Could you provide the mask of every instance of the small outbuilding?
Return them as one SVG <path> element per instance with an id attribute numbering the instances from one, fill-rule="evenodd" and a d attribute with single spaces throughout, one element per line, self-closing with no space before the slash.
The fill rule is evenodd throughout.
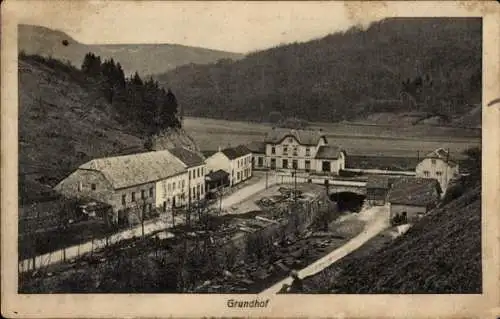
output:
<path id="1" fill-rule="evenodd" d="M 389 191 L 387 197 L 387 201 L 390 206 L 390 216 L 392 224 L 402 224 L 415 222 L 426 214 L 431 209 L 436 206 L 439 201 L 442 191 L 439 182 L 435 179 L 412 177 L 404 177 L 395 181 Z"/>

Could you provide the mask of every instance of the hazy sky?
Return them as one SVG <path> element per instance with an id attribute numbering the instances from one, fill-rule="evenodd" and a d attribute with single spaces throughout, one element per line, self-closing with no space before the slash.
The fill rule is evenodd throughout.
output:
<path id="1" fill-rule="evenodd" d="M 324 36 L 335 31 L 344 30 L 357 23 L 366 23 L 389 16 L 400 15 L 412 16 L 413 15 L 426 16 L 438 14 L 435 3 L 419 4 L 417 8 L 412 9 L 410 3 L 396 2 L 389 5 L 381 4 L 373 4 L 363 7 L 356 3 L 328 2 L 193 2 L 138 1 L 110 2 L 94 1 L 30 1 L 29 10 L 18 12 L 20 23 L 40 25 L 63 31 L 82 43 L 175 43 L 244 53 L 277 45 L 297 41 L 304 41 Z M 468 14 L 466 10 L 451 3 L 445 10 L 447 16 Z M 440 4 L 441 9 L 448 4 Z"/>

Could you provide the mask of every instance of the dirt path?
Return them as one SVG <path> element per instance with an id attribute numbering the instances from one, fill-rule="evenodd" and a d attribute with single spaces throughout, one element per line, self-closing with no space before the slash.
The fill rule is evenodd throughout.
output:
<path id="1" fill-rule="evenodd" d="M 352 239 L 344 245 L 299 271 L 299 278 L 305 278 L 316 274 L 360 247 L 369 240 L 381 232 L 389 226 L 388 221 L 388 209 L 385 205 L 380 207 L 372 207 L 360 213 L 355 217 L 367 222 L 362 233 Z M 259 294 L 275 294 L 281 290 L 284 284 L 290 285 L 292 282 L 292 277 L 287 277 Z"/>

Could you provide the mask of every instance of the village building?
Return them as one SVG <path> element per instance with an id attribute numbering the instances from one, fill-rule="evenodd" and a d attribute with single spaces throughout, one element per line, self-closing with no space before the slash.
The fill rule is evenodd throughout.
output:
<path id="1" fill-rule="evenodd" d="M 245 145 L 238 145 L 240 146 L 226 148 L 218 151 L 206 159 L 206 166 L 209 174 L 217 171 L 222 170 L 228 173 L 230 186 L 233 186 L 252 177 L 252 153 Z"/>
<path id="2" fill-rule="evenodd" d="M 206 194 L 208 198 L 213 198 L 217 197 L 217 192 L 223 188 L 231 186 L 230 185 L 229 173 L 221 169 L 210 172 L 205 176 Z"/>
<path id="3" fill-rule="evenodd" d="M 206 168 L 205 159 L 202 155 L 183 147 L 168 149 L 182 164 L 186 168 L 188 172 L 187 189 L 188 203 L 196 202 L 205 197 L 205 180 Z"/>
<path id="4" fill-rule="evenodd" d="M 385 205 L 388 192 L 391 187 L 394 178 L 391 178 L 388 176 L 369 175 L 366 184 L 366 199 L 369 204 L 379 206 Z"/>
<path id="5" fill-rule="evenodd" d="M 416 177 L 435 179 L 438 181 L 444 194 L 451 180 L 459 176 L 459 165 L 455 160 L 451 159 L 448 151 L 442 148 L 439 148 L 434 151 L 427 154 L 425 156 L 416 167 Z"/>
<path id="6" fill-rule="evenodd" d="M 187 169 L 167 150 L 120 156 L 94 159 L 80 166 L 56 186 L 55 190 L 64 196 L 68 197 L 99 201 L 111 205 L 113 212 L 113 222 L 121 221 L 136 222 L 151 213 L 157 208 L 166 210 L 169 205 L 178 205 L 182 203 L 187 185 Z"/>
<path id="7" fill-rule="evenodd" d="M 246 145 L 248 149 L 252 152 L 252 169 L 263 169 L 268 168 L 268 164 L 266 160 L 266 146 L 265 142 L 261 141 L 254 141 Z"/>
<path id="8" fill-rule="evenodd" d="M 305 130 L 289 130 L 273 129 L 267 136 L 265 140 L 266 146 L 266 160 L 270 169 L 296 170 L 308 172 L 325 173 L 327 174 L 338 175 L 340 170 L 344 169 L 346 156 L 345 151 L 336 146 L 329 145 L 325 135 L 321 131 Z"/>
<path id="9" fill-rule="evenodd" d="M 428 178 L 406 177 L 395 180 L 390 189 L 387 196 L 387 202 L 389 203 L 390 213 L 390 218 L 393 223 L 412 223 L 424 216 L 431 209 L 436 206 L 439 201 L 442 191 L 437 180 Z"/>

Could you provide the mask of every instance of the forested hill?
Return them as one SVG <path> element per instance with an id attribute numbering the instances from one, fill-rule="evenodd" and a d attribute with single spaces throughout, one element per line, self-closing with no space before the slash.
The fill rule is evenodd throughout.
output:
<path id="1" fill-rule="evenodd" d="M 40 26 L 26 25 L 18 25 L 18 46 L 20 51 L 24 51 L 27 55 L 36 54 L 46 57 L 50 57 L 64 61 L 69 61 L 74 65 L 80 66 L 85 54 L 92 52 L 104 59 L 114 58 L 120 62 L 126 75 L 130 75 L 137 71 L 141 76 L 154 73 L 165 72 L 183 64 L 194 63 L 210 63 L 224 58 L 237 59 L 242 58 L 242 54 L 174 44 L 85 44 L 75 40 L 65 33 Z"/>
<path id="2" fill-rule="evenodd" d="M 51 188 L 80 165 L 93 158 L 143 152 L 147 150 L 146 140 L 156 134 L 162 134 L 163 147 L 185 146 L 191 148 L 197 148 L 180 126 L 176 113 L 175 95 L 171 92 L 161 89 L 154 81 L 141 79 L 138 74 L 130 78 L 125 78 L 120 65 L 112 60 L 100 61 L 100 57 L 88 53 L 82 71 L 59 60 L 20 54 L 19 59 L 19 196 L 21 204 L 44 199 L 51 196 Z"/>
<path id="3" fill-rule="evenodd" d="M 207 65 L 186 65 L 155 77 L 161 84 L 174 90 L 187 115 L 229 119 L 267 121 L 270 113 L 280 112 L 283 117 L 295 117 L 315 121 L 336 121 L 355 118 L 379 112 L 429 111 L 434 114 L 454 116 L 471 111 L 471 104 L 480 103 L 481 95 L 482 45 L 482 19 L 469 18 L 392 18 L 374 23 L 365 30 L 356 27 L 308 42 L 289 44 L 250 54 L 238 61 L 222 61 Z M 403 91 L 403 103 L 398 102 Z"/>

